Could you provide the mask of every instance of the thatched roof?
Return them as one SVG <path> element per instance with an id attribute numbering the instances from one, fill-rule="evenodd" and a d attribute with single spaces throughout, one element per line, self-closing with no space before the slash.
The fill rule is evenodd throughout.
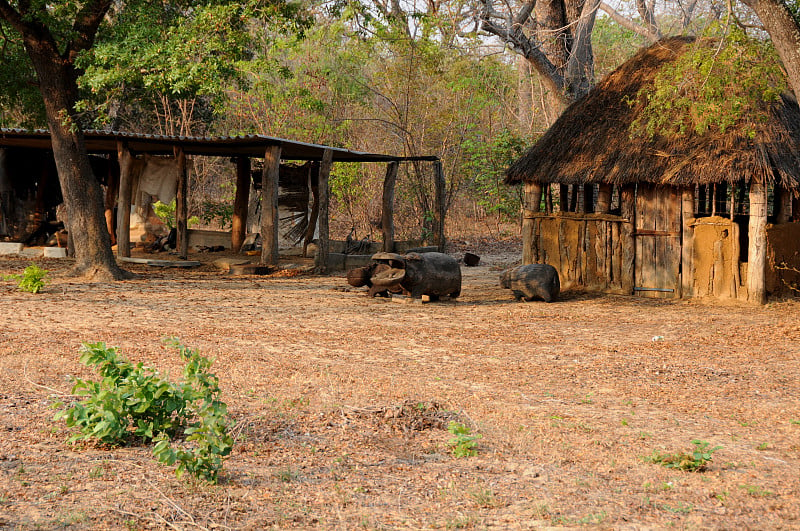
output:
<path id="1" fill-rule="evenodd" d="M 758 127 L 755 137 L 751 138 L 738 127 L 729 127 L 726 132 L 712 131 L 699 135 L 689 132 L 667 138 L 657 135 L 652 139 L 631 136 L 630 126 L 642 110 L 643 104 L 639 102 L 631 106 L 627 101 L 635 100 L 639 89 L 653 82 L 660 68 L 688 51 L 694 40 L 685 36 L 663 40 L 642 50 L 599 83 L 587 96 L 572 104 L 539 140 L 507 170 L 506 183 L 530 182 L 571 184 L 592 183 L 624 184 L 642 181 L 659 184 L 681 185 L 757 179 L 762 182 L 778 182 L 789 189 L 800 190 L 800 110 L 794 98 L 786 96 L 763 111 L 771 117 Z"/>

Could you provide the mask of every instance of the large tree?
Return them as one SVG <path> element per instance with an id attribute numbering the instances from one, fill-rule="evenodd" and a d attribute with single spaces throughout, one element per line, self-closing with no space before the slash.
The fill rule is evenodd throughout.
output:
<path id="1" fill-rule="evenodd" d="M 13 5 L 5 0 L 0 0 L 0 16 L 21 38 L 25 50 L 36 73 L 38 87 L 44 103 L 47 123 L 51 134 L 53 151 L 66 210 L 68 227 L 73 240 L 76 262 L 74 273 L 102 279 L 120 279 L 130 275 L 116 265 L 104 219 L 102 190 L 91 169 L 82 130 L 75 114 L 75 105 L 78 99 L 77 83 L 79 72 L 74 65 L 79 55 L 93 46 L 100 25 L 112 4 L 112 0 L 100 0 L 47 2 L 40 0 L 19 0 Z"/>

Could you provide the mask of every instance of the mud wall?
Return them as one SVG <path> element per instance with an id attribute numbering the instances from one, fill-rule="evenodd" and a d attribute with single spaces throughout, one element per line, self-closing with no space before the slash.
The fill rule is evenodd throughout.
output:
<path id="1" fill-rule="evenodd" d="M 739 261 L 740 252 L 739 233 L 739 225 L 728 218 L 714 216 L 710 217 L 697 218 L 692 224 L 694 231 L 692 254 L 694 267 L 692 282 L 692 291 L 696 297 L 710 297 L 722 299 L 746 298 L 746 278 L 743 278 Z"/>
<path id="2" fill-rule="evenodd" d="M 800 295 L 800 248 L 800 223 L 784 223 L 767 226 L 767 255 L 766 288 L 768 294 L 777 296 Z"/>

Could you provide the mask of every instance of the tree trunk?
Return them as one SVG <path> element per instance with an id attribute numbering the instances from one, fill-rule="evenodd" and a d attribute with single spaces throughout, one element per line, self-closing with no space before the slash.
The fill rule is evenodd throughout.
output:
<path id="1" fill-rule="evenodd" d="M 767 202 L 765 185 L 752 180 L 750 184 L 750 192 L 749 196 L 750 206 L 748 264 L 748 277 L 747 281 L 748 289 L 748 300 L 757 304 L 764 304 L 766 300 L 766 250 L 767 244 L 766 240 Z"/>
<path id="2" fill-rule="evenodd" d="M 26 39 L 25 46 L 37 73 L 52 141 L 52 146 L 75 253 L 75 264 L 72 274 L 100 280 L 118 280 L 132 277 L 130 273 L 118 267 L 111 249 L 111 239 L 107 230 L 102 189 L 91 168 L 82 131 L 71 119 L 77 92 L 76 78 L 73 68 L 39 43 Z"/>
<path id="3" fill-rule="evenodd" d="M 800 44 L 800 29 L 791 12 L 782 0 L 743 0 L 743 2 L 755 11 L 769 35 L 786 71 L 788 81 L 796 97 L 800 94 Z"/>
<path id="4" fill-rule="evenodd" d="M 248 201 L 250 192 L 251 170 L 251 162 L 249 157 L 241 156 L 236 159 L 237 176 L 236 179 L 236 187 L 232 223 L 232 251 L 236 252 L 240 251 L 246 237 L 247 227 Z"/>

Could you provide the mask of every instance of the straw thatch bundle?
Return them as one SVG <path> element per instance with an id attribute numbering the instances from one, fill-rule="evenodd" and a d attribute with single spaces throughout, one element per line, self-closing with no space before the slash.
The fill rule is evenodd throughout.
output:
<path id="1" fill-rule="evenodd" d="M 507 171 L 506 183 L 532 182 L 572 184 L 595 183 L 622 185 L 641 181 L 667 185 L 684 185 L 757 180 L 761 182 L 777 183 L 790 190 L 800 190 L 800 110 L 795 99 L 787 94 L 771 105 L 764 104 L 758 112 L 768 113 L 769 119 L 760 121 L 753 137 L 737 127 L 730 127 L 723 133 L 718 130 L 699 135 L 692 132 L 667 137 L 656 134 L 653 138 L 631 137 L 630 126 L 641 113 L 644 105 L 636 95 L 641 88 L 654 83 L 654 78 L 662 67 L 688 51 L 695 41 L 687 37 L 676 37 L 661 41 L 641 51 L 600 82 L 587 96 L 572 104 L 544 135 L 519 159 Z"/>

